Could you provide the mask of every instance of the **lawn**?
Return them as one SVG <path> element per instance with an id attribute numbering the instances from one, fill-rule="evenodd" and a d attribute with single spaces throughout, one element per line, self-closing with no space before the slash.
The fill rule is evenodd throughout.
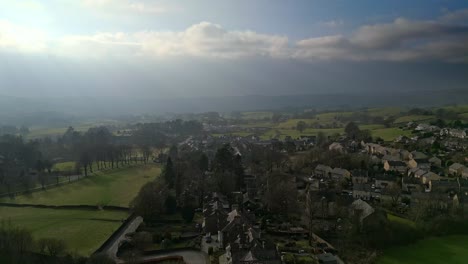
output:
<path id="1" fill-rule="evenodd" d="M 377 264 L 437 264 L 441 263 L 448 264 L 463 264 L 467 263 L 468 257 L 468 236 L 448 236 L 444 237 L 435 237 L 422 240 L 410 245 L 406 246 L 397 247 L 387 250 L 382 257 L 378 258 Z"/>
<path id="2" fill-rule="evenodd" d="M 34 238 L 54 238 L 64 240 L 67 246 L 67 250 L 85 256 L 89 255 L 95 251 L 121 224 L 121 220 L 125 219 L 129 215 L 125 212 L 115 211 L 72 210 L 34 208 L 26 207 L 22 208 L 4 207 L 0 207 L 0 220 L 5 224 L 9 223 L 13 226 L 24 227 L 31 231 Z"/>
<path id="3" fill-rule="evenodd" d="M 1 202 L 9 202 L 27 204 L 64 205 L 105 205 L 128 206 L 143 185 L 148 182 L 156 178 L 160 173 L 160 169 L 158 165 L 149 164 L 139 166 L 116 169 L 108 171 L 98 172 L 79 181 L 59 187 L 27 195 L 18 196 L 14 199 L 6 198 L 0 199 Z"/>
<path id="4" fill-rule="evenodd" d="M 387 214 L 388 220 L 393 222 L 406 225 L 411 227 L 416 228 L 416 223 L 408 219 L 404 218 L 391 214 Z"/>

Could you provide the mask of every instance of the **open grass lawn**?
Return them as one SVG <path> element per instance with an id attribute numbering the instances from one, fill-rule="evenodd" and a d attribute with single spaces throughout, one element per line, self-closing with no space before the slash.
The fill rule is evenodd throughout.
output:
<path id="1" fill-rule="evenodd" d="M 67 246 L 67 251 L 75 252 L 81 255 L 86 256 L 94 252 L 121 224 L 121 220 L 125 219 L 129 215 L 125 212 L 115 211 L 71 210 L 34 208 L 26 207 L 22 208 L 4 207 L 0 207 L 0 221 L 6 224 L 11 223 L 12 226 L 24 227 L 31 231 L 34 239 L 45 238 L 54 238 L 64 240 Z"/>
<path id="2" fill-rule="evenodd" d="M 159 176 L 160 170 L 159 166 L 152 164 L 116 169 L 110 171 L 98 172 L 79 181 L 59 187 L 27 195 L 18 196 L 14 199 L 6 198 L 1 199 L 0 201 L 27 204 L 64 205 L 105 205 L 128 206 L 143 185 Z"/>
<path id="3" fill-rule="evenodd" d="M 447 264 L 463 264 L 468 263 L 468 236 L 447 236 L 445 237 L 435 237 L 422 240 L 410 245 L 392 248 L 384 252 L 383 256 L 378 259 L 377 264 L 438 264 L 442 263 Z"/>

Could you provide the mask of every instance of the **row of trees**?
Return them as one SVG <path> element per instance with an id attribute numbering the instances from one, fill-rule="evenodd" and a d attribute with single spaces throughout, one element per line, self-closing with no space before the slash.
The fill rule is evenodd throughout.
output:
<path id="1" fill-rule="evenodd" d="M 42 159 L 42 155 L 38 148 L 37 143 L 33 142 L 25 143 L 21 137 L 12 135 L 5 135 L 0 137 L 0 187 L 3 187 L 8 192 L 12 191 L 17 185 L 21 185 L 26 188 L 29 188 L 32 184 L 32 180 L 29 173 L 29 170 L 39 168 L 43 170 L 49 167 L 49 162 L 42 162 L 38 163 L 38 161 Z"/>

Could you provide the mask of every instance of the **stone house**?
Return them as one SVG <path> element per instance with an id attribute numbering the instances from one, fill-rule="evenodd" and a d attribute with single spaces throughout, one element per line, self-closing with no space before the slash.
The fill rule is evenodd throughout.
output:
<path id="1" fill-rule="evenodd" d="M 408 161 L 408 167 L 411 168 L 418 168 L 424 170 L 430 170 L 431 166 L 431 164 L 429 160 L 425 158 L 415 158 L 417 159 L 412 159 Z"/>
<path id="2" fill-rule="evenodd" d="M 454 163 L 450 166 L 449 167 L 449 174 L 454 175 L 461 176 L 463 171 L 465 167 L 465 166 L 459 163 Z"/>
<path id="3" fill-rule="evenodd" d="M 317 165 L 314 171 L 316 177 L 324 178 L 329 176 L 331 171 L 332 171 L 331 167 L 324 165 L 321 164 Z"/>
<path id="4" fill-rule="evenodd" d="M 400 173 L 403 174 L 407 171 L 407 166 L 404 162 L 400 161 L 385 161 L 384 165 L 384 169 L 387 171 L 395 171 Z"/>

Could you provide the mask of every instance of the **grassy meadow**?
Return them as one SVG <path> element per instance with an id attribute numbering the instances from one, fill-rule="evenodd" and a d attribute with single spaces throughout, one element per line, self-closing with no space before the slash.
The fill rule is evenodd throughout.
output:
<path id="1" fill-rule="evenodd" d="M 468 262 L 468 236 L 446 236 L 444 237 L 434 237 L 422 240 L 410 245 L 395 247 L 384 252 L 383 256 L 378 259 L 377 264 L 437 264 L 441 263 L 448 264 L 463 264 Z"/>
<path id="2" fill-rule="evenodd" d="M 0 207 L 0 221 L 2 224 L 26 228 L 31 231 L 34 239 L 47 238 L 63 239 L 67 246 L 67 250 L 78 253 L 80 255 L 86 256 L 94 252 L 114 231 L 118 229 L 123 219 L 127 218 L 128 214 L 126 212 L 114 211 L 50 209 L 38 208 L 28 208 Z"/>
<path id="3" fill-rule="evenodd" d="M 159 166 L 152 164 L 122 168 L 94 173 L 94 174 L 76 182 L 47 190 L 19 196 L 13 199 L 7 198 L 0 199 L 1 202 L 7 202 L 23 204 L 67 205 L 103 205 L 128 206 L 143 185 L 148 182 L 155 179 L 160 173 Z"/>

